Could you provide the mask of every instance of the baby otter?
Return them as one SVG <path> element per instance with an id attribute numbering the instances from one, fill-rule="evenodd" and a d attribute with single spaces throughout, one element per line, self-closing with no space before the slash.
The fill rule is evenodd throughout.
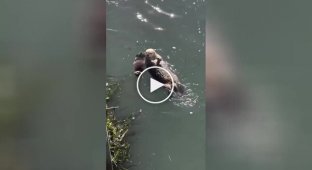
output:
<path id="1" fill-rule="evenodd" d="M 164 62 L 161 56 L 157 53 L 156 52 L 154 49 L 147 49 L 145 52 L 148 57 L 149 57 L 149 61 L 153 62 L 151 63 L 147 63 L 148 65 L 153 66 L 159 66 L 161 67 Z"/>
<path id="2" fill-rule="evenodd" d="M 162 57 L 153 49 L 147 49 L 145 52 L 145 62 L 146 68 L 154 66 L 158 66 L 163 68 L 169 72 L 171 74 L 170 75 L 166 74 L 168 73 L 162 69 L 152 69 L 148 70 L 152 77 L 160 82 L 164 84 L 167 89 L 171 89 L 173 85 L 175 93 L 176 92 L 182 94 L 184 93 L 185 89 L 184 85 L 180 82 L 176 74 L 171 70 L 168 62 L 164 61 Z M 173 79 L 173 83 L 170 76 L 171 75 L 172 77 Z"/>

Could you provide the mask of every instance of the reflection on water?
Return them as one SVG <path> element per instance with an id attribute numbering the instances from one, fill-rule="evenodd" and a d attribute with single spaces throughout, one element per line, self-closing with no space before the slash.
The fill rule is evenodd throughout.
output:
<path id="1" fill-rule="evenodd" d="M 130 134 L 133 133 L 129 138 L 131 145 L 131 151 L 133 166 L 131 169 L 139 170 L 156 169 L 168 170 L 177 169 L 181 170 L 198 169 L 204 169 L 205 142 L 204 77 L 204 31 L 204 16 L 201 8 L 203 1 L 175 1 L 163 0 L 135 1 L 107 1 L 107 70 L 107 74 L 118 78 L 121 82 L 121 90 L 117 97 L 113 102 L 114 105 L 118 105 L 120 117 L 127 116 L 128 113 L 139 113 L 131 130 Z M 179 77 L 180 81 L 186 86 L 186 94 L 182 97 L 175 96 L 168 101 L 159 105 L 152 105 L 145 102 L 140 98 L 136 91 L 136 77 L 132 74 L 133 70 L 132 65 L 135 55 L 140 52 L 144 51 L 149 48 L 153 48 L 167 61 L 172 65 L 171 68 Z"/>
<path id="2" fill-rule="evenodd" d="M 155 6 L 151 4 L 146 0 L 145 3 L 155 10 L 157 12 L 164 15 L 169 16 L 167 17 L 174 18 L 178 16 L 176 14 L 167 12 L 160 8 L 161 7 Z"/>

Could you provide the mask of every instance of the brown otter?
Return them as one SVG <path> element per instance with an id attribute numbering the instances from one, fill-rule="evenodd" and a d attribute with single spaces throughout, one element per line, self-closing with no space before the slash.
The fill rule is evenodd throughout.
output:
<path id="1" fill-rule="evenodd" d="M 139 53 L 141 54 L 137 54 L 133 63 L 134 70 L 134 74 L 137 76 L 139 76 L 143 70 L 144 70 L 146 66 L 145 65 L 145 54 L 143 53 Z"/>
<path id="2" fill-rule="evenodd" d="M 145 52 L 145 64 L 146 68 L 154 66 L 158 66 L 163 68 L 167 70 L 170 74 L 169 76 L 167 73 L 167 72 L 161 69 L 152 69 L 148 70 L 152 77 L 158 81 L 164 84 L 167 89 L 171 89 L 173 84 L 174 92 L 181 94 L 183 94 L 185 90 L 185 89 L 184 85 L 180 82 L 176 74 L 171 70 L 168 62 L 164 61 L 162 57 L 153 49 L 147 49 Z M 170 76 L 171 75 L 173 79 L 173 83 Z"/>

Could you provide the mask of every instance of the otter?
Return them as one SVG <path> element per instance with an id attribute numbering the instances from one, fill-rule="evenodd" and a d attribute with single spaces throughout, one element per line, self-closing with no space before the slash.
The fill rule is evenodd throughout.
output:
<path id="1" fill-rule="evenodd" d="M 140 53 L 138 54 L 137 54 L 134 60 L 133 64 L 134 70 L 134 74 L 137 76 L 139 76 L 144 69 L 146 68 L 145 63 L 145 55 L 144 53 Z"/>
<path id="2" fill-rule="evenodd" d="M 158 81 L 164 84 L 165 84 L 165 88 L 169 89 L 170 91 L 173 85 L 174 91 L 175 92 L 179 94 L 183 94 L 185 92 L 185 88 L 183 84 L 180 81 L 178 77 L 170 68 L 169 63 L 164 60 L 163 59 L 154 49 L 147 49 L 145 52 L 145 64 L 146 68 L 154 66 L 158 66 L 164 68 L 171 74 L 173 81 L 172 83 L 171 77 L 167 74 L 167 72 L 161 69 L 152 69 L 148 70 L 152 77 Z"/>

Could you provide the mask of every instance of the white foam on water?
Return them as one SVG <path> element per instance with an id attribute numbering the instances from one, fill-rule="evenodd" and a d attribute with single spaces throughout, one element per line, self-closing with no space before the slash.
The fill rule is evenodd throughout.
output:
<path id="1" fill-rule="evenodd" d="M 183 95 L 182 95 L 175 93 L 173 95 L 171 99 L 169 100 L 175 105 L 180 107 L 184 107 L 189 108 L 193 107 L 197 104 L 199 96 L 193 92 L 194 91 L 190 88 L 190 84 L 188 83 L 183 85 L 185 86 L 185 91 Z"/>

